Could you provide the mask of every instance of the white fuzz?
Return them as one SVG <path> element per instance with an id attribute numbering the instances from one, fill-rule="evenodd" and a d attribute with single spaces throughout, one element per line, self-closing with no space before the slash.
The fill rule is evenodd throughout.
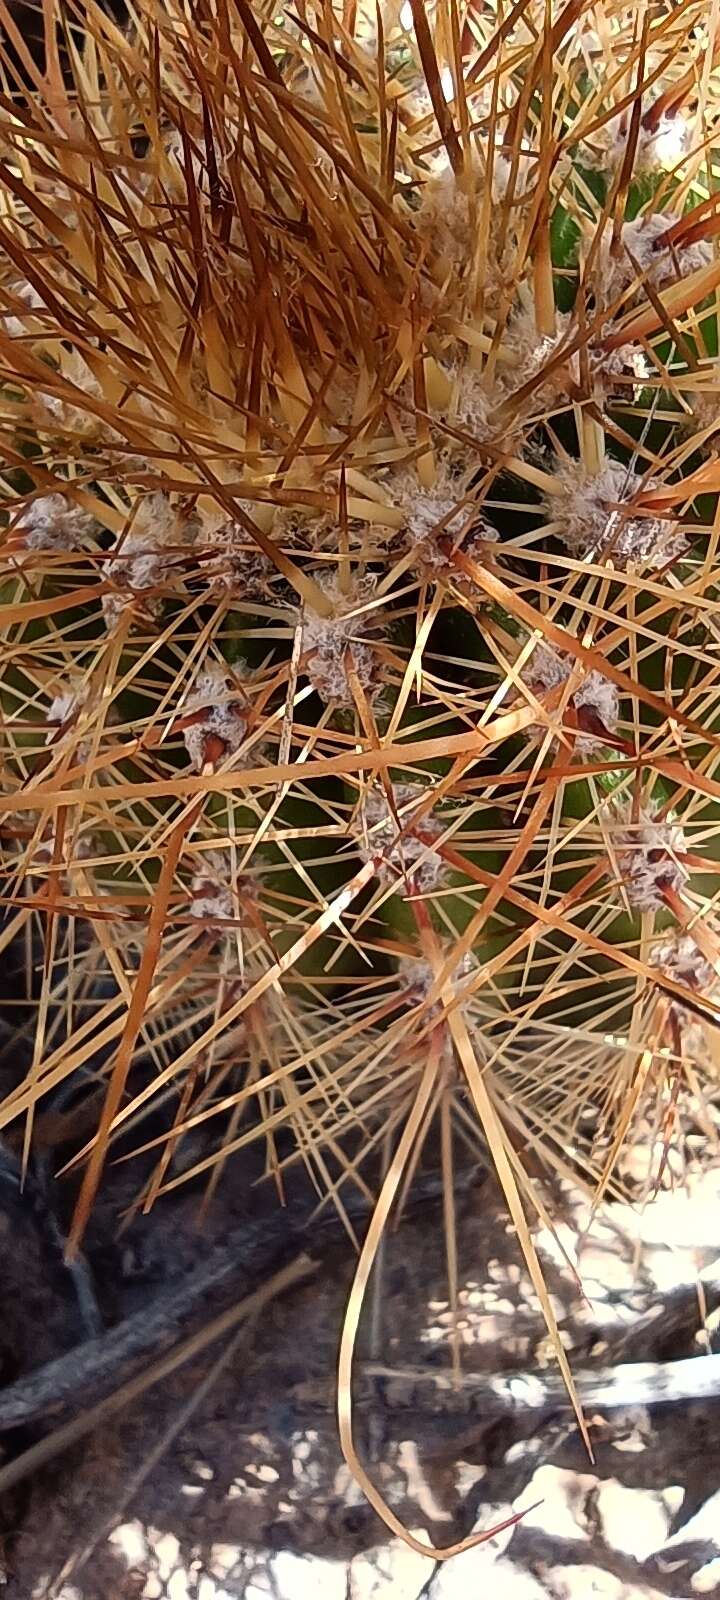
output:
<path id="1" fill-rule="evenodd" d="M 498 387 L 509 396 L 542 370 L 563 347 L 573 344 L 579 330 L 569 315 L 556 314 L 556 335 L 538 335 L 533 307 L 523 306 L 510 320 L 502 335 L 501 348 L 504 355 L 513 358 L 498 369 Z M 606 328 L 586 347 L 587 367 L 594 392 L 602 397 L 616 392 L 626 399 L 636 391 L 630 384 L 616 384 L 614 380 L 624 376 L 634 377 L 639 383 L 648 378 L 653 370 L 644 351 L 629 343 L 608 353 L 598 346 Z M 566 403 L 568 372 L 576 384 L 582 383 L 583 370 L 580 351 L 576 350 L 566 361 L 556 366 L 540 383 L 531 396 L 532 411 L 549 410 L 561 400 Z"/>
<path id="2" fill-rule="evenodd" d="M 210 851 L 203 854 L 201 861 L 191 880 L 189 912 L 194 919 L 225 922 L 232 918 L 234 914 L 232 890 L 229 882 L 230 868 L 230 856 L 218 851 Z"/>
<path id="3" fill-rule="evenodd" d="M 373 690 L 376 673 L 375 654 L 367 636 L 375 621 L 376 611 L 362 612 L 374 589 L 374 578 L 354 579 L 347 595 L 342 590 L 335 572 L 314 574 L 315 581 L 332 602 L 335 613 L 328 617 L 321 616 L 307 605 L 302 613 L 303 651 L 306 656 L 305 672 L 312 686 L 324 702 L 347 706 L 355 704 L 347 667 L 351 661 L 353 671 L 364 690 Z"/>
<path id="4" fill-rule="evenodd" d="M 672 116 L 662 115 L 655 129 L 642 128 L 638 145 L 635 170 L 641 173 L 660 169 L 671 170 L 681 162 L 693 144 L 693 131 L 691 123 L 679 113 Z"/>
<path id="5" fill-rule="evenodd" d="M 440 882 L 446 871 L 444 860 L 432 848 L 432 840 L 441 836 L 444 827 L 428 813 L 423 814 L 413 826 L 413 815 L 418 805 L 427 795 L 427 790 L 417 785 L 396 784 L 393 789 L 394 801 L 399 820 L 399 827 L 390 809 L 384 791 L 379 786 L 366 795 L 353 828 L 365 861 L 379 858 L 378 875 L 380 882 L 398 887 L 401 883 L 409 893 L 428 892 Z"/>
<path id="6" fill-rule="evenodd" d="M 50 725 L 46 740 L 48 744 L 56 739 L 56 731 L 63 728 L 76 717 L 88 699 L 88 685 L 80 682 L 76 685 L 69 683 L 54 697 L 46 713 L 46 721 Z"/>
<path id="7" fill-rule="evenodd" d="M 665 213 L 649 213 L 623 224 L 616 253 L 610 254 L 611 224 L 606 224 L 605 237 L 598 256 L 598 280 L 606 297 L 612 299 L 634 283 L 642 272 L 657 290 L 687 276 L 710 263 L 713 257 L 712 244 L 703 240 L 684 246 L 680 244 L 670 248 L 662 241 L 677 218 Z"/>
<path id="8" fill-rule="evenodd" d="M 687 399 L 690 405 L 690 413 L 683 415 L 682 421 L 692 433 L 704 433 L 711 430 L 706 441 L 709 445 L 712 436 L 720 427 L 720 391 L 707 391 L 703 389 L 687 395 Z"/>
<path id="9" fill-rule="evenodd" d="M 401 958 L 398 963 L 398 973 L 399 985 L 409 1004 L 413 1006 L 418 1006 L 426 1000 L 433 986 L 434 980 L 434 972 L 429 963 L 419 958 Z"/>
<path id="10" fill-rule="evenodd" d="M 43 837 L 34 848 L 31 860 L 27 864 L 27 875 L 31 878 L 37 870 L 51 864 L 55 866 L 55 828 L 51 822 L 47 827 Z M 72 845 L 72 861 L 78 861 L 98 855 L 98 839 L 91 833 L 85 833 L 74 838 Z M 63 849 L 67 849 L 67 838 L 63 845 Z M 82 759 L 78 752 L 77 759 Z"/>
<path id="11" fill-rule="evenodd" d="M 457 180 L 447 157 L 444 152 L 433 161 L 431 173 L 420 191 L 420 204 L 414 218 L 415 226 L 422 237 L 428 240 L 434 252 L 460 268 L 465 267 L 472 256 L 471 241 L 471 213 L 468 189 Z"/>
<path id="12" fill-rule="evenodd" d="M 675 891 L 681 890 L 689 875 L 686 868 L 675 858 L 688 848 L 682 828 L 671 822 L 656 822 L 651 812 L 643 812 L 637 824 L 624 827 L 615 837 L 617 866 L 631 907 L 644 912 L 666 909 L 664 891 L 668 889 Z"/>
<path id="13" fill-rule="evenodd" d="M 522 305 L 509 320 L 502 336 L 502 348 L 512 354 L 520 370 L 519 375 L 522 381 L 544 365 L 566 339 L 570 321 L 569 316 L 558 313 L 556 317 L 557 328 L 555 335 L 542 335 L 538 333 L 534 309 L 528 305 Z"/>
<path id="14" fill-rule="evenodd" d="M 511 318 L 502 334 L 501 347 L 503 353 L 513 358 L 511 362 L 498 369 L 498 385 L 506 395 L 510 395 L 538 374 L 568 340 L 570 317 L 557 315 L 557 332 L 553 335 L 540 335 L 537 330 L 534 309 L 523 305 Z M 531 406 L 534 412 L 550 409 L 566 391 L 566 379 L 563 365 L 558 365 L 537 387 L 525 404 Z M 569 358 L 572 369 L 573 358 Z"/>
<path id="15" fill-rule="evenodd" d="M 600 398 L 615 396 L 626 399 L 637 396 L 643 384 L 655 370 L 643 349 L 630 343 L 609 351 L 602 348 L 602 339 L 613 330 L 612 323 L 605 323 L 596 333 L 592 342 L 586 344 L 587 371 L 594 394 Z M 583 381 L 583 352 L 577 349 L 568 362 L 568 370 L 576 384 L 581 385 Z M 563 318 L 562 342 L 572 343 L 579 331 L 569 318 Z M 555 381 L 560 389 L 562 373 L 551 376 L 549 382 Z M 617 382 L 624 378 L 633 378 L 635 383 Z"/>
<path id="16" fill-rule="evenodd" d="M 208 740 L 212 737 L 220 740 L 224 747 L 223 754 L 233 754 L 242 746 L 247 730 L 247 711 L 240 701 L 229 699 L 231 688 L 227 675 L 217 663 L 210 662 L 196 681 L 195 689 L 183 707 L 183 716 L 199 713 L 193 723 L 184 729 L 183 740 L 193 768 L 198 772 L 202 770 L 208 758 Z"/>
<path id="17" fill-rule="evenodd" d="M 440 538 L 457 539 L 462 530 L 468 530 L 461 546 L 468 551 L 470 535 L 490 540 L 498 538 L 495 530 L 490 528 L 470 500 L 463 504 L 464 497 L 461 483 L 446 462 L 441 462 L 434 486 L 429 490 L 421 484 L 414 466 L 397 474 L 392 483 L 393 501 L 404 511 L 406 538 L 427 566 L 439 569 L 447 566 L 446 558 L 437 545 Z"/>
<path id="18" fill-rule="evenodd" d="M 577 754 L 591 756 L 603 748 L 602 729 L 610 736 L 616 732 L 619 715 L 619 696 L 615 685 L 598 671 L 590 670 L 581 680 L 569 698 L 569 703 L 576 711 L 581 730 L 583 726 L 583 712 L 588 713 L 586 721 L 600 725 L 598 732 L 581 731 L 574 741 Z M 534 649 L 532 655 L 521 671 L 521 679 L 537 694 L 539 689 L 553 689 L 567 682 L 577 664 L 574 657 L 568 653 L 557 651 L 547 644 L 540 644 Z M 537 734 L 546 732 L 545 725 L 534 724 L 526 731 Z"/>
<path id="19" fill-rule="evenodd" d="M 421 959 L 413 958 L 402 958 L 398 964 L 398 977 L 401 990 L 406 997 L 410 1007 L 418 1007 L 425 1002 L 434 985 L 435 977 L 433 970 L 429 963 Z M 474 963 L 471 954 L 467 953 L 455 968 L 449 980 L 451 988 L 455 989 L 462 979 L 467 978 L 473 969 Z M 434 1017 L 443 1011 L 442 1001 L 436 1001 L 430 1009 L 429 1016 Z"/>
<path id="20" fill-rule="evenodd" d="M 28 320 L 33 320 L 33 312 L 45 310 L 44 303 L 36 289 L 26 281 L 19 281 L 10 286 L 8 293 L 19 300 L 28 308 L 26 312 L 17 311 L 6 315 L 2 317 L 2 322 L 8 335 L 13 338 L 18 338 L 26 333 Z"/>
<path id="21" fill-rule="evenodd" d="M 489 394 L 484 373 L 462 364 L 451 373 L 453 390 L 446 421 L 482 441 L 493 435 L 493 415 L 498 403 L 498 396 Z"/>
<path id="22" fill-rule="evenodd" d="M 160 597 L 151 593 L 167 583 L 169 556 L 172 547 L 183 542 L 183 526 L 178 513 L 163 493 L 153 493 L 141 502 L 129 532 L 118 541 L 118 552 L 107 564 L 104 575 L 115 584 L 115 592 L 103 596 L 103 612 L 107 627 L 112 629 L 128 606 L 141 596 L 144 610 L 152 616 L 157 616 L 161 606 Z"/>
<path id="23" fill-rule="evenodd" d="M 47 427 L 49 423 L 87 438 L 101 433 L 105 438 L 117 440 L 121 437 L 116 430 L 106 424 L 97 415 L 59 397 L 47 394 L 37 396 L 39 419 L 39 426 Z M 90 367 L 80 352 L 74 348 L 60 352 L 59 374 L 83 394 L 95 399 L 102 399 L 102 390 Z"/>
<path id="24" fill-rule="evenodd" d="M 619 462 L 607 459 L 598 474 L 587 473 L 581 463 L 564 463 L 558 467 L 558 476 L 564 493 L 549 497 L 546 503 L 549 517 L 562 524 L 559 536 L 571 555 L 583 559 L 612 561 L 615 567 L 623 569 L 633 562 L 658 569 L 687 552 L 687 542 L 672 520 L 640 512 L 635 517 L 613 509 L 614 505 L 628 504 L 641 488 L 650 489 L 656 486 L 655 479 L 646 482 Z"/>
<path id="25" fill-rule="evenodd" d="M 493 163 L 492 177 L 493 197 L 495 201 L 503 202 L 511 191 L 513 200 L 527 197 L 535 186 L 539 165 L 537 156 L 520 150 L 516 167 L 514 183 L 510 192 L 510 183 L 512 172 L 512 155 L 496 152 Z"/>
<path id="26" fill-rule="evenodd" d="M 201 554 L 198 572 L 212 590 L 239 599 L 257 598 L 264 592 L 268 578 L 273 570 L 267 558 L 240 523 L 227 519 L 224 512 L 200 514 L 200 524 L 195 542 L 196 548 Z M 242 506 L 253 517 L 253 505 L 249 501 Z"/>
<path id="27" fill-rule="evenodd" d="M 185 154 L 182 137 L 179 129 L 173 127 L 165 142 L 165 154 L 170 165 L 171 172 L 176 185 L 181 181 L 184 186 L 186 183 Z M 207 188 L 207 181 L 205 169 L 195 153 L 191 141 L 190 148 L 190 166 L 196 189 L 200 191 Z"/>
<path id="28" fill-rule="evenodd" d="M 21 514 L 14 526 L 13 532 L 28 550 L 74 551 L 86 545 L 91 536 L 97 529 L 97 523 L 93 517 L 59 493 L 54 493 L 35 499 Z"/>
<path id="29" fill-rule="evenodd" d="M 54 737 L 54 729 L 61 727 L 73 716 L 79 704 L 77 695 L 71 692 L 66 692 L 55 697 L 46 713 L 46 721 L 51 725 L 46 738 L 46 742 L 50 742 Z"/>
<path id="30" fill-rule="evenodd" d="M 692 125 L 682 114 L 663 115 L 654 130 L 641 125 L 635 150 L 634 171 L 636 176 L 663 170 L 672 170 L 681 162 L 691 147 L 693 140 Z M 626 108 L 612 117 L 587 140 L 582 142 L 582 164 L 600 170 L 621 166 L 625 156 L 630 124 L 630 110 Z"/>
<path id="31" fill-rule="evenodd" d="M 594 393 L 600 397 L 612 397 L 628 399 L 637 397 L 644 383 L 651 375 L 654 369 L 643 350 L 629 343 L 610 351 L 604 351 L 595 344 L 588 348 L 588 365 Z M 580 374 L 579 352 L 574 358 L 578 379 Z M 628 377 L 635 379 L 633 385 L 617 381 Z"/>
<path id="32" fill-rule="evenodd" d="M 651 965 L 673 981 L 695 992 L 708 993 L 717 983 L 717 974 L 708 960 L 703 956 L 691 935 L 677 933 L 674 937 L 655 947 L 649 959 Z"/>
<path id="33" fill-rule="evenodd" d="M 475 152 L 470 171 L 460 179 L 456 178 L 445 151 L 433 158 L 430 173 L 420 187 L 418 209 L 411 214 L 411 220 L 424 246 L 428 247 L 429 257 L 439 265 L 445 303 L 451 301 L 472 271 L 479 247 L 478 228 L 482 205 L 482 195 L 487 179 L 485 165 Z M 486 309 L 497 300 L 504 287 L 502 267 L 497 240 L 491 228 L 487 239 L 484 270 L 484 301 Z M 425 280 L 421 278 L 419 288 L 422 300 L 422 286 Z"/>
<path id="34" fill-rule="evenodd" d="M 62 689 L 53 699 L 46 713 L 48 728 L 45 739 L 46 745 L 51 745 L 55 748 L 71 744 L 75 735 L 75 728 L 89 697 L 89 685 L 79 680 L 68 679 Z M 72 765 L 82 764 L 87 760 L 91 750 L 91 742 L 87 739 L 76 740 L 72 753 Z"/>
<path id="35" fill-rule="evenodd" d="M 499 409 L 507 398 L 541 367 L 557 341 L 539 339 L 533 324 L 532 331 L 524 328 L 521 335 L 517 326 L 520 317 L 509 324 L 502 347 L 512 355 L 512 365 L 499 367 L 489 389 L 486 374 L 464 364 L 452 369 L 453 391 L 445 419 L 450 426 L 469 434 L 480 443 L 490 441 L 511 451 L 522 451 L 522 437 L 516 424 L 498 420 Z M 552 381 L 542 386 L 532 397 L 534 408 L 551 403 L 557 391 L 552 385 Z M 465 452 L 466 458 L 472 447 L 449 438 L 444 447 L 449 452 Z"/>

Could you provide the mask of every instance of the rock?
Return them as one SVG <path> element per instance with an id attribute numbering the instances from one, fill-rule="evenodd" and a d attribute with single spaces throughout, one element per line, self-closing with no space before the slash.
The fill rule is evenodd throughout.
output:
<path id="1" fill-rule="evenodd" d="M 618 1413 L 616 1421 L 616 1433 L 611 1442 L 611 1448 L 621 1453 L 641 1453 L 650 1446 L 654 1437 L 650 1414 L 646 1407 L 630 1407 L 623 1413 Z"/>
<path id="2" fill-rule="evenodd" d="M 512 1525 L 492 1538 L 461 1553 L 450 1560 L 439 1565 L 428 1591 L 429 1600 L 457 1600 L 457 1596 L 466 1593 L 471 1596 L 485 1592 L 485 1586 L 489 1585 L 494 1600 L 498 1594 L 495 1585 L 498 1565 L 516 1529 Z M 474 1531 L 479 1532 L 501 1522 L 511 1515 L 513 1508 L 506 1504 L 496 1504 L 483 1507 L 482 1521 Z M 528 1600 L 535 1600 L 534 1592 L 528 1591 Z"/>
<path id="3" fill-rule="evenodd" d="M 691 1578 L 691 1587 L 696 1594 L 712 1594 L 720 1591 L 720 1558 L 714 1558 L 697 1571 Z"/>
<path id="4" fill-rule="evenodd" d="M 348 1600 L 384 1600 L 389 1595 L 393 1600 L 417 1600 L 437 1565 L 431 1557 L 422 1556 L 407 1546 L 400 1538 L 391 1540 L 388 1544 L 358 1555 L 351 1560 L 348 1575 Z M 414 1536 L 426 1542 L 428 1537 L 425 1529 L 412 1529 Z"/>
<path id="5" fill-rule="evenodd" d="M 593 1281 L 606 1291 L 627 1291 L 633 1288 L 637 1280 L 637 1269 L 633 1262 L 623 1259 L 621 1241 L 615 1240 L 610 1247 L 604 1248 L 591 1239 L 579 1252 L 578 1267 L 583 1284 L 587 1284 L 588 1280 Z"/>
<path id="6" fill-rule="evenodd" d="M 204 1575 L 199 1582 L 197 1589 L 197 1600 L 235 1600 L 236 1591 L 232 1592 L 224 1587 L 219 1585 L 208 1575 Z"/>
<path id="7" fill-rule="evenodd" d="M 682 1502 L 683 1491 L 671 1488 L 661 1492 L 626 1487 L 616 1479 L 609 1479 L 600 1483 L 597 1493 L 596 1506 L 605 1540 L 609 1547 L 632 1557 L 640 1563 L 644 1562 L 664 1545 L 674 1512 Z"/>
<path id="8" fill-rule="evenodd" d="M 598 1478 L 591 1474 L 583 1474 L 550 1465 L 543 1465 L 537 1468 L 532 1478 L 512 1508 L 517 1511 L 529 1508 L 520 1526 L 525 1530 L 534 1528 L 553 1538 L 580 1540 L 587 1540 L 589 1536 L 585 1505 L 598 1484 Z"/>
<path id="9" fill-rule="evenodd" d="M 188 1572 L 182 1567 L 177 1567 L 166 1583 L 165 1592 L 168 1600 L 191 1600 Z"/>
<path id="10" fill-rule="evenodd" d="M 664 1548 L 670 1550 L 675 1546 L 689 1544 L 693 1542 L 712 1544 L 720 1553 L 720 1489 L 704 1502 L 701 1508 L 668 1539 Z"/>
<path id="11" fill-rule="evenodd" d="M 147 1536 L 159 1575 L 166 1583 L 180 1561 L 180 1545 L 178 1539 L 172 1534 L 168 1532 L 162 1533 L 152 1527 L 147 1529 Z"/>
<path id="12" fill-rule="evenodd" d="M 306 1558 L 289 1551 L 281 1551 L 273 1555 L 268 1561 L 269 1591 L 278 1600 L 295 1600 L 304 1595 L 312 1596 L 312 1600 L 347 1600 L 347 1566 L 345 1562 L 328 1560 L 318 1557 Z M 247 1598 L 251 1600 L 251 1588 L 247 1592 Z"/>
<path id="13" fill-rule="evenodd" d="M 212 1543 L 208 1565 L 211 1573 L 216 1577 L 223 1578 L 239 1564 L 242 1558 L 242 1552 L 239 1546 L 222 1543 Z"/>
<path id="14" fill-rule="evenodd" d="M 641 1583 L 627 1582 L 596 1566 L 583 1564 L 557 1566 L 545 1571 L 544 1575 L 547 1585 L 546 1593 L 551 1594 L 554 1600 L 668 1600 L 667 1596 Z"/>
<path id="15" fill-rule="evenodd" d="M 143 1568 L 146 1564 L 148 1556 L 148 1547 L 144 1528 L 139 1519 L 119 1525 L 110 1533 L 108 1541 L 121 1556 L 129 1569 L 136 1567 Z"/>
<path id="16" fill-rule="evenodd" d="M 465 1555 L 455 1558 L 441 1570 L 428 1591 L 428 1600 L 438 1600 L 438 1596 L 444 1595 L 445 1600 L 458 1600 L 459 1596 L 466 1594 L 475 1600 L 485 1594 L 493 1600 L 548 1600 L 548 1591 L 529 1573 L 505 1558 L 494 1559 L 490 1556 L 484 1568 L 478 1565 L 466 1572 L 459 1564 L 467 1559 Z M 478 1554 L 488 1547 L 478 1547 L 477 1551 L 466 1552 L 467 1557 Z"/>
<path id="17" fill-rule="evenodd" d="M 716 1166 L 706 1171 L 689 1174 L 682 1189 L 660 1191 L 642 1209 L 622 1203 L 610 1207 L 609 1215 L 627 1236 L 644 1244 L 660 1246 L 674 1256 L 677 1282 L 688 1282 L 687 1263 L 682 1260 L 684 1251 L 691 1257 L 699 1248 L 717 1252 L 717 1231 L 715 1225 L 720 1184 L 720 1172 Z M 696 1261 L 689 1281 L 693 1281 L 697 1266 Z"/>

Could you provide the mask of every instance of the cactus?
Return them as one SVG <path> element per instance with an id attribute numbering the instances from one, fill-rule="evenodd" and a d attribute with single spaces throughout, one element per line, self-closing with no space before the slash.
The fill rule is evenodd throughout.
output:
<path id="1" fill-rule="evenodd" d="M 209 1202 L 229 1163 L 261 1140 L 272 1180 L 300 1160 L 334 1205 L 355 1188 L 378 1193 L 340 1347 L 342 1447 L 381 1514 L 396 1525 L 356 1459 L 349 1404 L 354 1333 L 383 1225 L 436 1125 L 450 1197 L 458 1144 L 478 1144 L 492 1157 L 568 1383 L 572 1384 L 531 1237 L 547 1173 L 585 1184 L 598 1199 L 622 1189 L 622 1146 L 647 1120 L 672 1140 L 715 1089 L 719 722 L 715 702 L 718 459 L 716 113 L 705 7 L 583 4 L 494 8 L 422 2 L 300 7 L 139 2 L 124 29 L 88 4 L 64 29 L 45 6 L 45 67 L 22 92 L 9 64 L 2 108 L 2 536 L 3 946 L 26 939 L 28 1068 L 0 1108 L 0 1125 L 19 1125 L 27 1162 L 36 1116 L 90 1066 L 103 1087 L 95 1130 L 73 1159 L 79 1181 L 69 1249 L 79 1248 L 117 1136 L 156 1156 L 137 1206 L 200 1179 Z"/>

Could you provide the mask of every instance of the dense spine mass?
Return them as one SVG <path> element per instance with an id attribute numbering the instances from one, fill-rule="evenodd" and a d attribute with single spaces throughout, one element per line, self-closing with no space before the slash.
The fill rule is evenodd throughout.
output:
<path id="1" fill-rule="evenodd" d="M 389 1206 L 436 1125 L 449 1185 L 455 1148 L 479 1141 L 491 1153 L 551 1328 L 555 1325 L 530 1238 L 543 1170 L 611 1193 L 623 1185 L 622 1147 L 644 1130 L 678 1142 L 716 1092 L 720 721 L 718 714 L 718 212 L 716 44 L 706 4 L 526 4 L 282 5 L 142 1 L 125 29 L 93 12 L 60 30 L 46 6 L 45 68 L 28 95 L 3 65 L 0 351 L 3 812 L 0 833 L 3 948 L 25 941 L 24 1065 L 0 1109 L 31 1146 L 33 1121 L 90 1073 L 102 1082 L 96 1131 L 80 1157 L 72 1242 L 79 1245 L 118 1135 L 155 1154 L 138 1182 L 139 1206 L 202 1176 L 210 1199 L 230 1159 L 261 1140 L 276 1183 L 299 1160 L 334 1198 L 383 1182 L 357 1285 L 357 1307 Z M 348 1384 L 353 1318 L 344 1337 L 340 1380 Z"/>

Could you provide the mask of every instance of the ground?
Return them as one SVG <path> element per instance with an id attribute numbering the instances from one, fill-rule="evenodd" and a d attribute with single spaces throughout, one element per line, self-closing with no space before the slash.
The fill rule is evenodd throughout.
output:
<path id="1" fill-rule="evenodd" d="M 720 1593 L 720 1400 L 639 1410 L 617 1408 L 588 1418 L 595 1457 L 592 1462 L 567 1409 L 543 1414 L 471 1410 L 467 1394 L 431 1381 L 411 1384 L 407 1374 L 439 1374 L 449 1366 L 452 1323 L 437 1208 L 407 1218 L 388 1243 L 375 1315 L 371 1304 L 359 1357 L 362 1373 L 371 1361 L 395 1375 L 362 1380 L 356 1435 L 371 1475 L 395 1513 L 423 1541 L 442 1547 L 532 1505 L 517 1527 L 442 1564 L 389 1539 L 341 1460 L 332 1401 L 337 1344 L 353 1259 L 344 1243 L 327 1250 L 316 1278 L 274 1303 L 255 1325 L 176 1372 L 12 1495 L 6 1514 L 7 1600 L 221 1600 L 225 1597 L 342 1600 L 445 1600 L 488 1589 L 494 1600 L 585 1600 L 635 1600 Z M 545 1231 L 539 1241 L 555 1307 L 574 1368 L 701 1354 L 712 1349 L 714 1287 L 720 1280 L 714 1245 L 720 1170 L 708 1165 L 691 1174 L 686 1194 L 665 1189 L 639 1213 L 619 1204 L 594 1222 L 570 1189 L 559 1200 L 566 1220 L 557 1239 Z M 540 1312 L 497 1192 L 487 1178 L 462 1194 L 459 1334 L 464 1374 L 552 1371 Z M 4 1235 L 11 1314 L 5 1332 L 7 1377 L 25 1316 L 37 1319 L 45 1270 L 28 1222 L 18 1275 L 18 1227 Z M 158 1215 L 152 1228 L 167 1273 L 172 1238 L 185 1273 L 208 1250 L 189 1199 Z M 128 1280 L 120 1316 L 161 1291 L 146 1240 L 146 1271 Z M 42 1320 L 41 1359 L 78 1338 L 57 1313 Z M 217 1238 L 224 1218 L 216 1214 L 209 1231 Z M 578 1294 L 576 1267 L 587 1297 Z"/>

